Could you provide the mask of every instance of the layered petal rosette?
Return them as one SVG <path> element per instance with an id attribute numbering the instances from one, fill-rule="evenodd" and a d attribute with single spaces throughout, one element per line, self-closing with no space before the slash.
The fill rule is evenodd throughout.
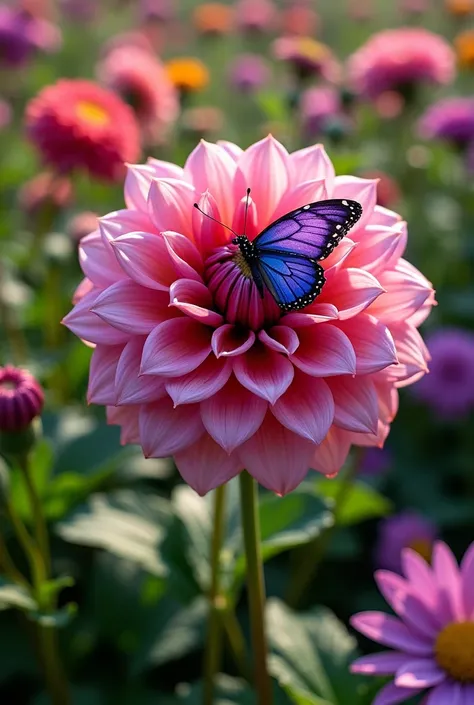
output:
<path id="1" fill-rule="evenodd" d="M 181 167 L 151 158 L 146 165 L 130 166 L 125 185 L 125 208 L 102 217 L 99 229 L 81 240 L 80 259 L 85 278 L 76 292 L 74 308 L 64 322 L 77 335 L 93 347 L 88 397 L 91 403 L 106 405 L 109 423 L 120 425 L 122 442 L 140 444 L 147 457 L 173 456 L 184 479 L 201 495 L 246 469 L 263 485 L 282 495 L 299 485 L 310 467 L 328 475 L 339 471 L 352 445 L 382 446 L 398 407 L 398 388 L 411 383 L 426 373 L 428 354 L 417 328 L 429 313 L 435 299 L 430 283 L 402 257 L 407 239 L 406 224 L 394 213 L 376 205 L 376 181 L 348 176 L 335 177 L 334 169 L 322 146 L 316 145 L 290 154 L 271 135 L 243 151 L 233 143 L 200 143 Z M 363 217 L 324 262 L 326 283 L 316 301 L 302 310 L 283 314 L 268 291 L 262 299 L 232 241 L 232 232 L 192 207 L 195 201 L 205 214 L 243 234 L 248 186 L 251 190 L 245 230 L 251 240 L 274 219 L 303 204 L 328 198 L 354 199 L 363 206 Z"/>

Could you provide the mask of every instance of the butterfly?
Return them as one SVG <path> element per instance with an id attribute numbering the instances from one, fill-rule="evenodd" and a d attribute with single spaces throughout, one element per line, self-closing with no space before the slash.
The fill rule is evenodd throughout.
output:
<path id="1" fill-rule="evenodd" d="M 357 201 L 341 199 L 331 199 L 308 204 L 294 210 L 281 217 L 269 225 L 251 242 L 246 235 L 238 235 L 232 239 L 232 243 L 238 246 L 242 257 L 250 270 L 254 282 L 262 299 L 267 289 L 284 312 L 301 309 L 313 302 L 320 293 L 325 282 L 323 267 L 318 262 L 326 258 L 361 217 L 363 208 Z M 250 192 L 248 188 L 247 198 Z"/>

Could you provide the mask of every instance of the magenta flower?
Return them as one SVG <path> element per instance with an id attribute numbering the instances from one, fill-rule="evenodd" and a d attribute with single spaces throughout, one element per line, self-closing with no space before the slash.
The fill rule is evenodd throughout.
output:
<path id="1" fill-rule="evenodd" d="M 461 148 L 465 148 L 474 138 L 474 97 L 451 97 L 440 100 L 429 107 L 421 118 L 418 124 L 418 133 L 425 139 L 439 139 L 447 141 Z"/>
<path id="2" fill-rule="evenodd" d="M 442 328 L 432 333 L 429 337 L 427 343 L 432 360 L 430 366 L 430 374 L 413 388 L 413 393 L 420 399 L 431 406 L 434 412 L 444 418 L 455 418 L 466 415 L 474 408 L 474 336 L 472 332 L 461 329 L 449 328 Z"/>
<path id="3" fill-rule="evenodd" d="M 278 14 L 277 9 L 272 0 L 239 0 L 235 3 L 236 21 L 237 25 L 243 33 L 265 33 L 271 31 L 276 25 Z"/>
<path id="4" fill-rule="evenodd" d="M 230 65 L 229 74 L 229 79 L 232 86 L 240 92 L 249 94 L 257 92 L 270 80 L 271 72 L 268 62 L 264 58 L 257 54 L 246 53 L 238 55 Z"/>
<path id="5" fill-rule="evenodd" d="M 471 705 L 474 701 L 474 543 L 470 546 L 459 568 L 451 551 L 445 543 L 437 542 L 434 547 L 432 568 L 415 552 L 407 548 L 402 555 L 404 577 L 387 571 L 378 571 L 375 576 L 379 589 L 398 617 L 379 612 L 365 612 L 355 615 L 351 620 L 353 627 L 369 638 L 395 650 L 385 651 L 357 659 L 352 665 L 351 671 L 368 675 L 393 676 L 393 680 L 378 693 L 372 705 L 395 705 L 423 692 L 426 688 L 431 690 L 424 702 L 428 705 Z"/>
<path id="6" fill-rule="evenodd" d="M 349 58 L 348 69 L 350 80 L 355 90 L 373 100 L 386 91 L 408 92 L 420 84 L 449 84 L 454 78 L 456 61 L 453 49 L 443 37 L 421 28 L 400 28 L 386 30 L 375 34 Z"/>
<path id="7" fill-rule="evenodd" d="M 24 65 L 32 56 L 37 51 L 53 52 L 59 49 L 62 41 L 61 32 L 55 25 L 22 9 L 18 9 L 2 4 L 0 8 L 0 64 L 9 67 L 19 67 Z"/>
<path id="8" fill-rule="evenodd" d="M 4 367 L 0 367 L 0 432 L 19 432 L 26 428 L 42 411 L 44 403 L 44 393 L 38 381 L 28 371 L 14 367 L 9 364 Z"/>
<path id="9" fill-rule="evenodd" d="M 402 257 L 407 238 L 406 225 L 395 213 L 376 206 L 376 182 L 349 176 L 334 177 L 334 168 L 320 144 L 291 154 L 271 135 L 245 150 L 227 142 L 213 144 L 202 141 L 189 156 L 183 168 L 151 158 L 146 165 L 130 166 L 125 185 L 126 208 L 102 217 L 99 230 L 80 242 L 80 260 L 85 276 L 64 324 L 94 347 L 88 395 L 89 402 L 106 405 L 109 422 L 121 426 L 123 443 L 140 443 L 147 457 L 173 456 L 184 479 L 202 495 L 239 473 L 244 467 L 263 485 L 283 495 L 299 485 L 310 467 L 327 474 L 338 472 L 352 445 L 382 446 L 398 407 L 398 389 L 425 374 L 428 355 L 417 328 L 428 315 L 434 300 L 430 283 Z M 283 314 L 268 291 L 263 300 L 242 265 L 232 234 L 192 207 L 196 200 L 205 213 L 243 233 L 246 187 L 251 188 L 246 231 L 250 239 L 277 217 L 300 205 L 329 197 L 355 199 L 364 207 L 360 222 L 324 262 L 326 283 L 316 301 L 301 311 Z"/>
<path id="10" fill-rule="evenodd" d="M 402 553 L 405 548 L 411 548 L 428 560 L 431 558 L 433 544 L 437 536 L 436 526 L 429 520 L 423 516 L 413 511 L 404 511 L 382 520 L 379 524 L 377 541 L 375 551 L 375 563 L 377 567 L 391 570 L 398 573 L 402 573 Z"/>

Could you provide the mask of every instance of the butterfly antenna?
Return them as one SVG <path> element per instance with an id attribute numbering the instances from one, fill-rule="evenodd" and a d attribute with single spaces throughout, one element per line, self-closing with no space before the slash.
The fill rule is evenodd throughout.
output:
<path id="1" fill-rule="evenodd" d="M 250 188 L 247 188 L 246 197 L 246 202 L 244 220 L 244 231 L 243 233 L 246 237 L 247 217 L 249 205 L 249 198 L 251 190 Z"/>
<path id="2" fill-rule="evenodd" d="M 215 222 L 230 231 L 233 235 L 237 237 L 237 233 L 231 228 L 220 221 L 219 221 L 202 210 L 197 203 L 193 203 L 195 209 L 196 208 L 201 214 Z"/>

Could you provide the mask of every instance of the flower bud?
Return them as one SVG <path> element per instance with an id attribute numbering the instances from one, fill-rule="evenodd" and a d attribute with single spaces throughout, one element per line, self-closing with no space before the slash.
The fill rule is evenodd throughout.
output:
<path id="1" fill-rule="evenodd" d="M 8 365 L 0 369 L 0 452 L 6 456 L 27 453 L 34 444 L 37 430 L 32 424 L 33 420 L 41 414 L 44 402 L 44 393 L 39 383 L 28 371 Z"/>

